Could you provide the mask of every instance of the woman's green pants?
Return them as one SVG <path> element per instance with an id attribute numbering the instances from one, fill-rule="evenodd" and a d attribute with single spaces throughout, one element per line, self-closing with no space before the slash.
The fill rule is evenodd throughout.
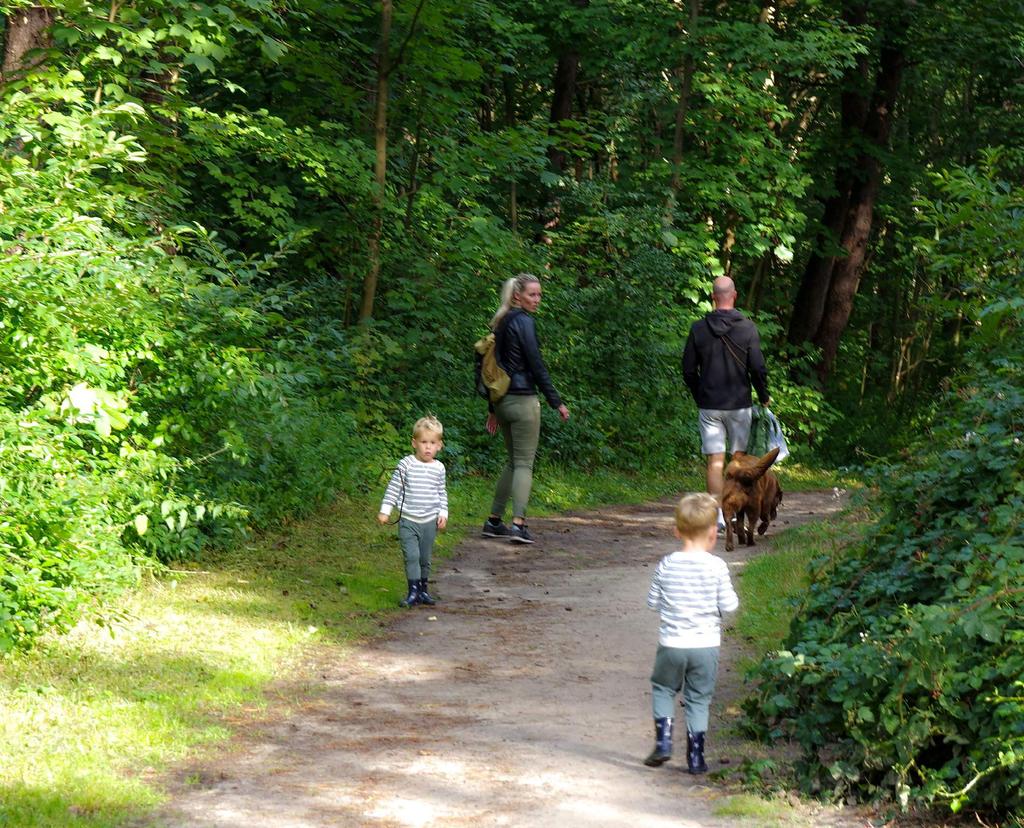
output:
<path id="1" fill-rule="evenodd" d="M 508 394 L 495 405 L 495 413 L 506 445 L 507 459 L 506 465 L 498 481 L 491 511 L 493 515 L 501 517 L 511 497 L 513 518 L 524 518 L 531 490 L 533 467 L 539 440 L 541 412 L 539 398 L 535 395 L 520 395 Z"/>

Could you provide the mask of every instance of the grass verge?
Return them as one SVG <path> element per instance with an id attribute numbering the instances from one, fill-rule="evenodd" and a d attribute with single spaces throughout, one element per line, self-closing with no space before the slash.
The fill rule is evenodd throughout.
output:
<path id="1" fill-rule="evenodd" d="M 336 654 L 379 631 L 403 594 L 405 582 L 394 527 L 379 528 L 373 520 L 384 486 L 380 490 L 341 497 L 311 517 L 148 581 L 105 618 L 81 623 L 67 635 L 44 637 L 35 650 L 0 660 L 0 765 L 5 771 L 0 787 L 0 824 L 28 828 L 112 828 L 140 818 L 165 800 L 159 779 L 171 765 L 229 738 L 237 726 L 265 714 L 268 685 L 282 677 L 301 678 L 302 666 L 312 653 Z M 539 468 L 534 494 L 536 514 L 608 503 L 639 502 L 702 486 L 698 466 L 684 472 L 629 476 L 607 471 L 588 473 Z M 475 531 L 487 512 L 493 480 L 470 476 L 450 484 L 451 530 L 438 536 L 438 559 L 448 556 L 464 533 Z M 275 710 L 287 709 L 288 699 L 275 700 Z"/>
<path id="2" fill-rule="evenodd" d="M 842 554 L 842 548 L 858 540 L 866 525 L 847 512 L 827 520 L 789 529 L 775 538 L 772 554 L 756 556 L 746 564 L 738 585 L 741 608 L 736 624 L 737 633 L 749 642 L 754 653 L 764 653 L 778 648 L 788 633 L 791 620 L 798 611 L 801 597 L 806 594 L 813 562 L 818 559 L 829 561 Z"/>
<path id="3" fill-rule="evenodd" d="M 741 607 L 734 631 L 747 643 L 744 649 L 751 655 L 738 661 L 741 671 L 749 673 L 764 654 L 779 649 L 787 638 L 792 620 L 798 613 L 816 567 L 826 567 L 843 554 L 846 547 L 859 541 L 868 528 L 867 512 L 848 510 L 824 520 L 788 529 L 774 538 L 771 553 L 752 557 L 744 566 L 737 584 Z M 722 775 L 744 793 L 726 798 L 715 810 L 716 816 L 735 818 L 738 824 L 761 826 L 808 826 L 817 824 L 819 803 L 804 803 L 793 793 L 794 777 L 792 764 L 796 757 L 794 745 L 769 745 L 756 740 L 744 742 L 745 759 Z M 734 730 L 741 739 L 751 739 L 750 733 L 740 723 Z"/>
<path id="4" fill-rule="evenodd" d="M 822 468 L 817 466 L 797 463 L 788 460 L 774 468 L 785 491 L 805 491 L 834 489 L 847 490 L 859 488 L 860 482 L 856 477 L 831 469 Z"/>
<path id="5" fill-rule="evenodd" d="M 812 824 L 806 814 L 787 800 L 779 797 L 765 798 L 745 794 L 728 797 L 714 807 L 713 812 L 715 816 L 734 819 L 739 824 L 759 828 L 809 828 Z"/>

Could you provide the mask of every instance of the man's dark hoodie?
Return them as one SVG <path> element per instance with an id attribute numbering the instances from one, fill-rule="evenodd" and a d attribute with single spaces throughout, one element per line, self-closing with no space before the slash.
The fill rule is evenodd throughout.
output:
<path id="1" fill-rule="evenodd" d="M 751 385 L 757 390 L 758 398 L 762 405 L 768 402 L 767 371 L 760 347 L 759 334 L 754 324 L 735 309 L 713 311 L 691 326 L 682 359 L 684 379 L 700 409 L 733 410 L 750 407 L 752 403 Z"/>

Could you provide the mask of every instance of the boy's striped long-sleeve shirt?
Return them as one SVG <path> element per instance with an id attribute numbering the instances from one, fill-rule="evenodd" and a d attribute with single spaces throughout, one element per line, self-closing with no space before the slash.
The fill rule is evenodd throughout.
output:
<path id="1" fill-rule="evenodd" d="M 436 460 L 425 463 L 417 459 L 415 455 L 407 455 L 398 464 L 388 484 L 380 509 L 381 514 L 389 515 L 394 508 L 398 507 L 402 518 L 419 523 L 427 523 L 448 515 L 448 503 L 446 489 L 446 471 L 444 465 Z"/>
<path id="2" fill-rule="evenodd" d="M 727 564 L 720 558 L 705 551 L 691 552 L 677 551 L 664 557 L 656 567 L 648 596 L 648 606 L 660 613 L 659 643 L 664 646 L 679 648 L 696 648 L 720 646 L 722 614 L 736 610 L 740 604 L 731 582 Z"/>

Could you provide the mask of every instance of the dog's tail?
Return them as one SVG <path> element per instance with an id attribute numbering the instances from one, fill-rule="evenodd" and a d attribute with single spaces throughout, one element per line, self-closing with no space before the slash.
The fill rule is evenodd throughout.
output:
<path id="1" fill-rule="evenodd" d="M 748 464 L 736 464 L 730 463 L 729 475 L 742 482 L 750 484 L 762 477 L 775 461 L 779 453 L 779 448 L 775 448 L 755 461 Z"/>

